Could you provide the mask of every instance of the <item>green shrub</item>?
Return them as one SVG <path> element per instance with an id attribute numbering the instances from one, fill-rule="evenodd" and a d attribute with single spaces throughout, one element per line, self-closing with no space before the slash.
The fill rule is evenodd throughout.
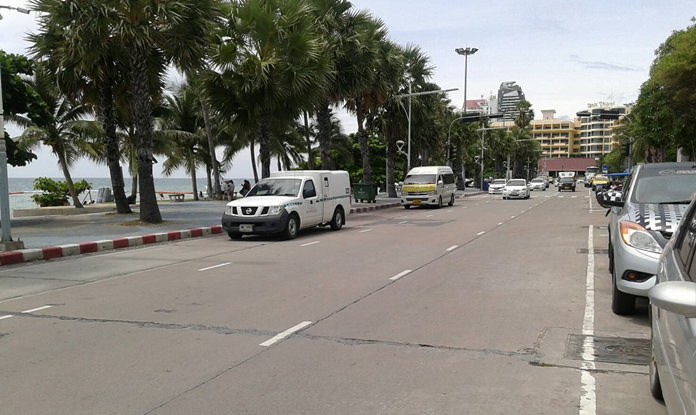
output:
<path id="1" fill-rule="evenodd" d="M 65 182 L 61 182 L 48 178 L 41 177 L 34 180 L 33 190 L 39 190 L 43 193 L 30 196 L 36 204 L 41 207 L 56 206 L 65 206 L 69 204 L 69 190 L 67 185 Z M 84 179 L 73 184 L 78 195 L 92 188 L 91 185 Z"/>

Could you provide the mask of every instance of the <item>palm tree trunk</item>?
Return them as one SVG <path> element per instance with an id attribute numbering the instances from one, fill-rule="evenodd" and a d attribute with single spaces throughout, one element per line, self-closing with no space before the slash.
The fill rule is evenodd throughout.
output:
<path id="1" fill-rule="evenodd" d="M 137 200 L 138 184 L 138 177 L 136 173 L 131 179 L 131 196 L 135 202 L 136 198 Z"/>
<path id="2" fill-rule="evenodd" d="M 256 162 L 255 151 L 255 139 L 252 137 L 250 140 L 250 149 L 251 163 L 253 171 L 254 179 L 255 182 L 258 182 L 258 174 Z"/>
<path id="3" fill-rule="evenodd" d="M 64 154 L 61 151 L 58 155 L 59 163 L 62 171 L 70 194 L 75 208 L 84 208 L 83 204 L 80 201 L 75 189 L 73 181 L 66 163 Z"/>
<path id="4" fill-rule="evenodd" d="M 125 188 L 122 168 L 119 160 L 120 150 L 116 133 L 115 115 L 113 103 L 114 99 L 112 90 L 108 80 L 104 82 L 100 97 L 102 114 L 102 122 L 105 133 L 104 139 L 107 159 L 107 164 L 109 169 L 113 193 L 118 214 L 127 214 L 132 213 L 125 194 Z"/>
<path id="5" fill-rule="evenodd" d="M 199 199 L 197 185 L 196 168 L 195 153 L 192 152 L 190 155 L 191 159 L 189 170 L 190 176 L 191 174 L 192 183 L 193 199 L 196 201 L 200 200 Z"/>
<path id="6" fill-rule="evenodd" d="M 308 116 L 308 112 L 304 111 L 303 115 L 304 115 L 305 138 L 307 144 L 308 164 L 308 168 L 313 171 L 314 166 L 314 162 L 312 154 L 311 142 L 309 130 Z"/>
<path id="7" fill-rule="evenodd" d="M 330 156 L 331 144 L 331 111 L 329 107 L 329 102 L 325 101 L 319 105 L 317 112 L 317 139 L 320 149 L 321 169 L 333 169 L 333 161 Z"/>
<path id="8" fill-rule="evenodd" d="M 153 148 L 152 129 L 151 98 L 149 94 L 149 87 L 146 64 L 148 60 L 146 54 L 139 48 L 134 48 L 131 72 L 131 83 L 136 129 L 138 173 L 140 185 L 140 221 L 147 223 L 162 223 L 162 218 L 158 206 L 155 190 L 153 174 L 153 164 L 155 160 L 152 152 Z"/>
<path id="9" fill-rule="evenodd" d="M 218 163 L 215 152 L 215 148 L 214 139 L 211 126 L 208 105 L 206 101 L 201 99 L 201 105 L 203 114 L 204 122 L 211 160 L 211 168 L 214 178 L 214 187 L 211 187 L 209 182 L 209 187 L 212 191 L 209 190 L 209 197 L 213 198 L 216 200 L 221 200 L 222 196 L 220 178 L 220 173 Z"/>
<path id="10" fill-rule="evenodd" d="M 259 152 L 261 164 L 261 177 L 266 178 L 270 176 L 271 140 L 271 132 L 269 126 L 272 125 L 271 120 L 272 118 L 270 114 L 264 114 L 261 123 L 259 130 Z"/>
<path id="11" fill-rule="evenodd" d="M 370 162 L 370 158 L 367 134 L 363 127 L 364 121 L 364 107 L 362 102 L 359 98 L 356 102 L 356 113 L 358 124 L 357 136 L 362 157 L 363 177 L 362 183 L 372 183 L 372 175 Z"/>

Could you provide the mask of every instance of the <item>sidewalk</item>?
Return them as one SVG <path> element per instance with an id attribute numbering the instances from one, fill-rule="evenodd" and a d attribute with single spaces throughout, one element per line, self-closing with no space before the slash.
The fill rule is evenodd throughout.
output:
<path id="1" fill-rule="evenodd" d="M 132 206 L 133 213 L 126 215 L 115 214 L 115 209 L 104 213 L 102 208 L 98 213 L 68 214 L 60 214 L 40 216 L 22 216 L 11 219 L 11 233 L 13 241 L 23 241 L 24 249 L 0 252 L 0 266 L 38 260 L 42 260 L 130 247 L 222 233 L 221 218 L 227 201 L 203 200 L 178 202 L 168 201 L 159 201 L 159 208 L 164 222 L 157 224 L 144 224 L 139 221 L 138 206 Z M 356 203 L 353 199 L 350 214 L 366 213 L 375 210 L 401 206 L 398 198 L 390 198 L 385 194 L 379 194 L 374 203 Z M 476 189 L 470 190 L 457 192 L 457 198 L 479 193 Z"/>

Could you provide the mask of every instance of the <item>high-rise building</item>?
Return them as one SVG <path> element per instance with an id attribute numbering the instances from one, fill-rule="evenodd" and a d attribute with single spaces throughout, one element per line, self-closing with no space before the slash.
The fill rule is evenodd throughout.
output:
<path id="1" fill-rule="evenodd" d="M 515 81 L 506 81 L 501 84 L 498 91 L 497 100 L 497 112 L 503 115 L 503 119 L 506 121 L 512 121 L 516 119 L 519 112 L 517 106 L 519 102 L 526 100 L 524 93 L 519 85 L 517 85 Z"/>
<path id="2" fill-rule="evenodd" d="M 576 143 L 579 147 L 578 152 L 584 157 L 601 157 L 611 152 L 618 143 L 615 136 L 615 126 L 619 121 L 619 116 L 627 114 L 629 109 L 625 106 L 618 106 L 611 102 L 600 102 L 593 104 L 589 104 L 587 109 L 577 113 L 576 124 L 576 128 L 578 132 Z"/>

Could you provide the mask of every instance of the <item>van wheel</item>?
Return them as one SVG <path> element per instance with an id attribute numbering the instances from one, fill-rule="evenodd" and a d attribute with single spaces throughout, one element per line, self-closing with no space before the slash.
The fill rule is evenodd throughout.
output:
<path id="1" fill-rule="evenodd" d="M 238 240 L 242 239 L 242 235 L 243 236 L 241 233 L 233 232 L 229 231 L 231 232 L 228 232 L 228 236 L 233 240 Z"/>
<path id="2" fill-rule="evenodd" d="M 332 220 L 330 224 L 332 230 L 336 231 L 341 229 L 343 225 L 344 221 L 344 216 L 342 208 L 338 207 L 334 212 Z"/>
<path id="3" fill-rule="evenodd" d="M 438 199 L 438 203 L 437 207 L 440 208 L 444 207 L 443 206 L 442 198 L 441 195 Z"/>
<path id="4" fill-rule="evenodd" d="M 299 220 L 296 214 L 293 213 L 289 216 L 283 235 L 288 240 L 296 238 L 299 228 Z"/>
<path id="5" fill-rule="evenodd" d="M 452 196 L 451 197 L 449 203 L 448 201 L 448 206 L 452 206 L 454 205 L 455 197 L 454 193 L 450 195 Z"/>
<path id="6" fill-rule="evenodd" d="M 411 206 L 407 204 L 405 205 L 404 206 L 405 209 L 409 209 Z"/>

